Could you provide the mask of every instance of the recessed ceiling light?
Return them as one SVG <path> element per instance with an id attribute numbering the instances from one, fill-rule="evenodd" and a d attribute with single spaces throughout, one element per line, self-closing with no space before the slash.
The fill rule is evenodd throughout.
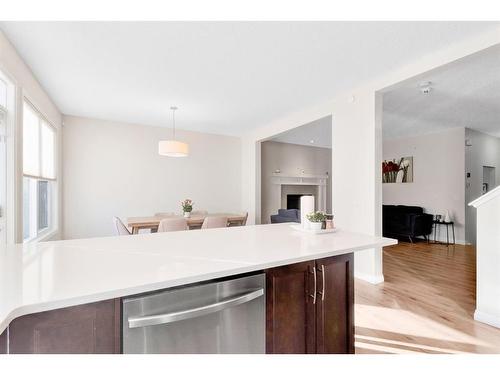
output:
<path id="1" fill-rule="evenodd" d="M 309 143 L 313 144 L 314 142 L 314 140 L 310 140 Z"/>

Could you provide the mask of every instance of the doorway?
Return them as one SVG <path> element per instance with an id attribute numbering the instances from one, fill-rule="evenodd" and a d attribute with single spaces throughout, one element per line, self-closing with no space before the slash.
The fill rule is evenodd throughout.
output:
<path id="1" fill-rule="evenodd" d="M 496 176 L 495 178 L 496 171 L 495 167 L 487 166 L 483 166 L 483 176 L 482 189 L 482 193 L 485 194 L 491 190 L 496 187 Z"/>
<path id="2" fill-rule="evenodd" d="M 260 209 L 260 223 L 265 224 L 271 223 L 271 216 L 278 214 L 279 209 L 299 209 L 300 196 L 309 195 L 314 196 L 315 204 L 315 210 L 332 213 L 331 173 L 332 163 L 332 116 L 326 116 L 316 120 L 268 138 L 260 143 L 260 190 L 261 194 Z"/>

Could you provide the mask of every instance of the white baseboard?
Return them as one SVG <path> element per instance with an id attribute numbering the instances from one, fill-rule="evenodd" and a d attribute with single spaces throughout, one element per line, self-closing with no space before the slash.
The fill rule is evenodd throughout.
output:
<path id="1" fill-rule="evenodd" d="M 474 320 L 490 325 L 495 327 L 500 328 L 500 316 L 497 316 L 482 312 L 476 309 L 474 313 Z"/>
<path id="2" fill-rule="evenodd" d="M 471 245 L 470 243 L 462 239 L 456 239 L 455 243 L 461 245 Z M 446 243 L 446 236 L 437 236 L 436 239 L 437 241 L 441 242 Z M 431 234 L 427 237 L 432 241 L 434 240 L 434 238 L 433 234 Z M 449 237 L 449 241 L 451 241 L 453 240 L 451 236 Z M 419 238 L 421 238 L 420 236 Z"/>
<path id="3" fill-rule="evenodd" d="M 378 275 L 376 276 L 367 274 L 355 273 L 354 277 L 362 280 L 372 284 L 376 284 L 383 283 L 384 281 L 384 276 L 382 275 Z"/>

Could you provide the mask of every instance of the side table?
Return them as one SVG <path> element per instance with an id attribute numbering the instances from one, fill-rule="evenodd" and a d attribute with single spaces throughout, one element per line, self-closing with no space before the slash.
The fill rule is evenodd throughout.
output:
<path id="1" fill-rule="evenodd" d="M 436 235 L 437 229 L 439 225 L 443 225 L 446 226 L 446 236 L 447 240 L 446 241 L 446 245 L 448 246 L 451 244 L 455 245 L 455 235 L 454 222 L 452 221 L 448 222 L 433 220 L 434 241 L 434 243 L 437 243 L 436 239 Z M 453 242 L 451 243 L 450 244 L 449 237 L 449 227 L 451 226 Z M 445 242 L 440 242 L 443 243 Z"/>

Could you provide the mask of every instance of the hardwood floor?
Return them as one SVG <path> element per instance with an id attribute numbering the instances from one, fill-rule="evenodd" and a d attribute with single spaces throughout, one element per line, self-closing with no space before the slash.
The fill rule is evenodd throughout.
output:
<path id="1" fill-rule="evenodd" d="M 403 243 L 385 248 L 383 255 L 383 263 L 385 282 L 378 285 L 373 285 L 357 279 L 355 283 L 355 341 L 356 353 L 500 353 L 500 330 L 473 320 L 475 305 L 475 249 L 471 246 L 458 245 L 449 247 L 422 242 L 413 244 Z"/>

